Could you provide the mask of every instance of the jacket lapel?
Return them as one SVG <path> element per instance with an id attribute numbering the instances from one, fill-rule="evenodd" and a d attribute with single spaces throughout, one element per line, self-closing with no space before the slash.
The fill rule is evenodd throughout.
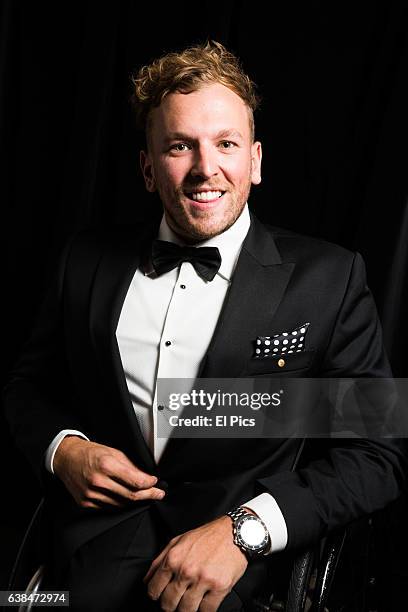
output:
<path id="1" fill-rule="evenodd" d="M 105 418 L 105 425 L 110 433 L 110 438 L 121 443 L 121 448 L 132 457 L 136 454 L 139 465 L 151 473 L 155 470 L 154 458 L 143 436 L 135 416 L 126 381 L 116 337 L 116 329 L 121 311 L 130 283 L 144 253 L 157 231 L 157 227 L 149 226 L 142 234 L 135 232 L 128 235 L 121 233 L 106 249 L 98 266 L 92 291 L 90 309 L 90 328 L 95 351 L 108 393 L 108 401 L 104 402 L 106 411 Z M 117 408 L 112 419 L 112 407 L 111 402 L 115 402 Z M 123 448 L 124 443 L 128 448 Z"/>
<path id="2" fill-rule="evenodd" d="M 208 378 L 231 378 L 240 376 L 249 358 L 254 353 L 256 336 L 270 333 L 272 326 L 272 318 L 284 294 L 294 268 L 294 262 L 282 262 L 271 233 L 251 214 L 251 226 L 243 245 L 233 277 L 230 289 L 223 306 L 214 335 L 199 373 L 199 377 Z"/>

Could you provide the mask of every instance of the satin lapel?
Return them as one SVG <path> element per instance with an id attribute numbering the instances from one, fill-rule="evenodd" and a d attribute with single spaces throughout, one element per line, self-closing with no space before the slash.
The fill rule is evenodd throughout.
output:
<path id="1" fill-rule="evenodd" d="M 199 376 L 209 378 L 232 378 L 240 376 L 249 358 L 254 353 L 256 336 L 270 333 L 273 328 L 272 320 L 286 289 L 295 265 L 293 262 L 282 262 L 271 233 L 251 214 L 251 226 L 245 241 L 236 267 L 231 285 L 212 340 L 202 366 Z"/>
<path id="2" fill-rule="evenodd" d="M 144 250 L 150 242 L 155 232 L 154 228 L 150 228 L 141 235 L 123 236 L 111 242 L 100 262 L 96 275 L 92 293 L 90 309 L 90 328 L 96 355 L 108 394 L 106 405 L 106 413 L 101 415 L 112 439 L 123 445 L 121 449 L 133 456 L 137 455 L 137 459 L 148 472 L 156 468 L 153 456 L 145 441 L 137 421 L 128 391 L 116 337 L 116 330 L 121 310 L 130 284 Z M 114 402 L 113 407 L 109 402 Z"/>

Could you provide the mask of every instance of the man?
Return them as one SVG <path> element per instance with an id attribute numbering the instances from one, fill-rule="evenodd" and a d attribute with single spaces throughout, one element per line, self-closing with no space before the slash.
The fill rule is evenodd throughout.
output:
<path id="1" fill-rule="evenodd" d="M 402 456 L 397 445 L 387 440 L 321 440 L 311 445 L 309 463 L 295 471 L 300 442 L 295 439 L 224 439 L 164 440 L 158 437 L 156 383 L 159 378 L 311 376 L 389 376 L 376 310 L 366 284 L 361 257 L 334 245 L 265 227 L 247 209 L 250 187 L 261 182 L 262 144 L 254 139 L 253 113 L 258 102 L 252 83 L 242 71 L 236 58 L 218 43 L 207 43 L 162 57 L 139 71 L 135 81 L 135 103 L 139 121 L 146 129 L 146 148 L 139 157 L 147 191 L 158 192 L 165 211 L 160 226 L 80 234 L 67 247 L 42 317 L 6 391 L 7 414 L 15 436 L 46 485 L 46 516 L 50 539 L 47 585 L 70 590 L 72 608 L 88 610 L 154 609 L 192 611 L 251 609 L 254 596 L 264 587 L 274 560 L 318 541 L 326 532 L 379 508 L 398 496 L 403 475 Z M 239 542 L 232 531 L 242 529 L 242 518 L 253 521 L 262 534 L 253 557 L 243 531 Z M 280 337 L 280 348 L 259 359 L 258 338 Z M 299 346 L 295 351 L 285 346 L 287 335 Z"/>

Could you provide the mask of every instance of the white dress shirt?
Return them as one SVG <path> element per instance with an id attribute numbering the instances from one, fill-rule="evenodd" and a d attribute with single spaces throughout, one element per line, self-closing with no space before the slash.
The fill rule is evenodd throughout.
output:
<path id="1" fill-rule="evenodd" d="M 240 217 L 228 230 L 195 246 L 216 246 L 220 251 L 222 262 L 218 272 L 211 282 L 203 280 L 196 272 L 191 263 L 185 261 L 178 267 L 158 277 L 153 271 L 137 269 L 130 284 L 123 304 L 116 331 L 117 341 L 128 388 L 135 414 L 144 437 L 158 462 L 169 439 L 157 437 L 157 403 L 156 398 L 158 378 L 172 378 L 195 379 L 212 337 L 224 302 L 243 243 L 250 226 L 249 206 L 245 205 Z M 268 493 L 264 493 L 243 504 L 253 510 L 265 523 L 270 534 L 273 552 L 284 549 L 287 542 L 287 530 L 285 520 L 275 499 Z M 53 458 L 60 442 L 66 435 L 73 434 L 87 438 L 83 433 L 73 430 L 64 430 L 58 434 L 51 443 L 46 454 L 46 468 L 53 472 Z M 169 227 L 163 215 L 158 234 L 159 239 L 184 245 Z"/>

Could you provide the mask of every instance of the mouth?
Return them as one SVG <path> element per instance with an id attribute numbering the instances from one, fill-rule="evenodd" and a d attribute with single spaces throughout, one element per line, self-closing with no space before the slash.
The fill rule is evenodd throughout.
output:
<path id="1" fill-rule="evenodd" d="M 185 191 L 184 193 L 193 205 L 199 208 L 207 208 L 212 206 L 219 202 L 222 198 L 226 192 L 221 190 L 216 190 L 212 191 L 190 192 Z"/>

